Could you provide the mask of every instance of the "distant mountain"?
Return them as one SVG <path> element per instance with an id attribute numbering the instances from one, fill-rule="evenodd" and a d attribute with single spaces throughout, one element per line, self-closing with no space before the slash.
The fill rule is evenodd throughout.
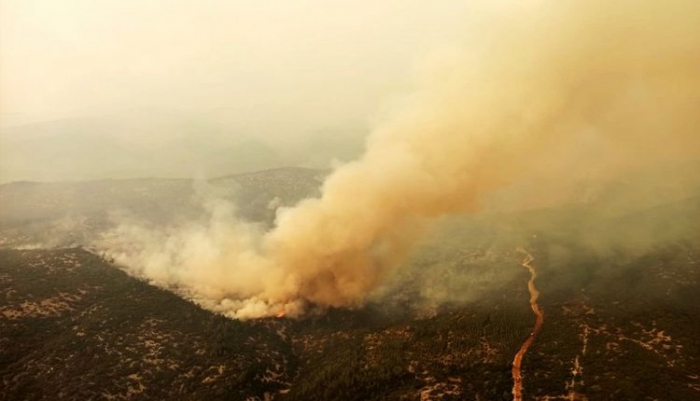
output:
<path id="1" fill-rule="evenodd" d="M 242 172 L 282 166 L 287 164 L 280 154 L 262 141 L 239 133 L 231 132 L 219 126 L 192 121 L 170 118 L 166 120 L 124 121 L 113 119 L 70 119 L 38 123 L 3 129 L 0 139 L 0 182 L 23 180 L 44 181 L 84 180 L 108 178 L 172 177 L 212 177 L 234 172 Z"/>
<path id="2" fill-rule="evenodd" d="M 199 181 L 182 179 L 133 179 L 46 183 L 30 182 L 15 182 L 0 186 L 0 246 L 26 246 L 40 244 L 47 246 L 61 246 L 84 245 L 97 234 L 112 226 L 117 216 L 128 216 L 143 223 L 163 225 L 195 219 L 204 213 L 204 205 L 208 200 L 221 199 L 236 205 L 238 215 L 244 219 L 272 224 L 277 207 L 293 205 L 303 198 L 319 194 L 319 188 L 327 171 L 299 168 L 280 168 Z"/>

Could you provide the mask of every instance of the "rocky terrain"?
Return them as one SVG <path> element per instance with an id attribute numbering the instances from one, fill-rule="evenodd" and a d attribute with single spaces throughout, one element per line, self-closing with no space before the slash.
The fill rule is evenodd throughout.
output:
<path id="1" fill-rule="evenodd" d="M 0 186 L 2 246 L 0 260 L 0 400 L 169 399 L 210 400 L 512 400 L 511 368 L 514 356 L 533 328 L 534 318 L 528 302 L 528 271 L 521 266 L 520 245 L 533 255 L 545 324 L 522 361 L 523 400 L 693 400 L 700 397 L 700 319 L 700 235 L 694 230 L 678 230 L 678 225 L 700 221 L 700 201 L 693 196 L 599 219 L 579 205 L 576 214 L 557 209 L 531 211 L 498 217 L 475 217 L 449 222 L 418 250 L 410 262 L 358 310 L 330 310 L 300 319 L 274 318 L 240 322 L 208 312 L 170 292 L 146 284 L 81 246 L 84 240 L 110 224 L 109 214 L 118 209 L 148 216 L 154 224 L 164 224 L 176 214 L 197 213 L 197 193 L 190 181 L 130 181 L 57 184 L 18 183 Z M 288 205 L 316 190 L 323 174 L 315 170 L 285 169 L 223 178 L 216 182 L 216 196 L 236 198 L 246 218 L 271 224 L 276 204 Z M 631 244 L 591 241 L 590 229 L 601 237 L 635 238 Z M 49 231 L 67 216 L 85 223 L 65 230 Z M 54 238 L 53 248 L 44 241 Z"/>
<path id="2" fill-rule="evenodd" d="M 0 250 L 0 374 L 3 386 L 0 399 L 224 399 L 255 400 L 274 399 L 413 400 L 510 399 L 512 357 L 530 331 L 533 319 L 527 306 L 526 273 L 518 270 L 517 255 L 497 261 L 502 269 L 514 269 L 513 278 L 487 298 L 464 304 L 444 305 L 428 315 L 414 309 L 397 294 L 388 303 L 371 303 L 360 311 L 337 310 L 296 321 L 282 318 L 243 322 L 226 319 L 129 276 L 97 256 L 78 248 L 51 250 Z M 526 399 L 667 399 L 692 400 L 700 391 L 697 333 L 700 325 L 696 318 L 700 301 L 697 289 L 700 251 L 681 246 L 626 262 L 630 270 L 654 261 L 660 267 L 651 274 L 622 282 L 604 267 L 581 266 L 600 278 L 567 288 L 556 282 L 560 273 L 539 256 L 541 304 L 546 314 L 545 326 L 523 362 Z"/>

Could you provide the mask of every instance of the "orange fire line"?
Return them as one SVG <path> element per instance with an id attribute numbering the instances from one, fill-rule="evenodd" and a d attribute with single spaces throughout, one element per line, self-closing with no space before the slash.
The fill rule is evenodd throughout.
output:
<path id="1" fill-rule="evenodd" d="M 535 259 L 525 250 L 519 247 L 517 251 L 524 254 L 525 258 L 521 264 L 524 267 L 530 272 L 530 278 L 528 282 L 528 288 L 530 295 L 530 304 L 534 314 L 536 315 L 536 321 L 533 330 L 523 344 L 518 352 L 515 356 L 513 362 L 512 375 L 514 383 L 512 392 L 514 397 L 514 401 L 522 401 L 522 380 L 521 369 L 522 359 L 540 331 L 544 321 L 544 315 L 537 303 L 539 293 L 535 287 L 534 282 L 537 276 L 535 268 L 531 263 Z"/>

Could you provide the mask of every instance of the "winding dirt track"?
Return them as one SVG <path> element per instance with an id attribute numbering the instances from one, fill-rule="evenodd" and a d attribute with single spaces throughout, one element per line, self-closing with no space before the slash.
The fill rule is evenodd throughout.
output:
<path id="1" fill-rule="evenodd" d="M 530 278 L 528 282 L 528 288 L 530 295 L 530 304 L 534 314 L 536 315 L 536 320 L 534 328 L 523 344 L 518 352 L 515 356 L 513 362 L 512 375 L 514 383 L 512 392 L 514 401 L 522 401 L 522 384 L 521 365 L 523 357 L 539 332 L 544 322 L 544 315 L 537 303 L 539 293 L 535 287 L 534 282 L 537 276 L 535 268 L 532 264 L 535 258 L 523 248 L 518 248 L 517 252 L 522 253 L 525 257 L 521 265 L 530 271 Z"/>

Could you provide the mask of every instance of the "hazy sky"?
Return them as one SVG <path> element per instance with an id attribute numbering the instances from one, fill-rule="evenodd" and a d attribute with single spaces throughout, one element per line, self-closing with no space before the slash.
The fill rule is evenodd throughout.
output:
<path id="1" fill-rule="evenodd" d="M 386 97 L 405 89 L 412 68 L 429 54 L 458 36 L 466 1 L 451 0 L 436 2 L 405 0 L 368 1 L 274 0 L 241 1 L 237 0 L 0 0 L 0 105 L 4 127 L 30 122 L 70 117 L 110 115 L 144 109 L 165 110 L 228 123 L 254 132 L 278 131 L 284 126 L 290 132 L 369 121 Z"/>

